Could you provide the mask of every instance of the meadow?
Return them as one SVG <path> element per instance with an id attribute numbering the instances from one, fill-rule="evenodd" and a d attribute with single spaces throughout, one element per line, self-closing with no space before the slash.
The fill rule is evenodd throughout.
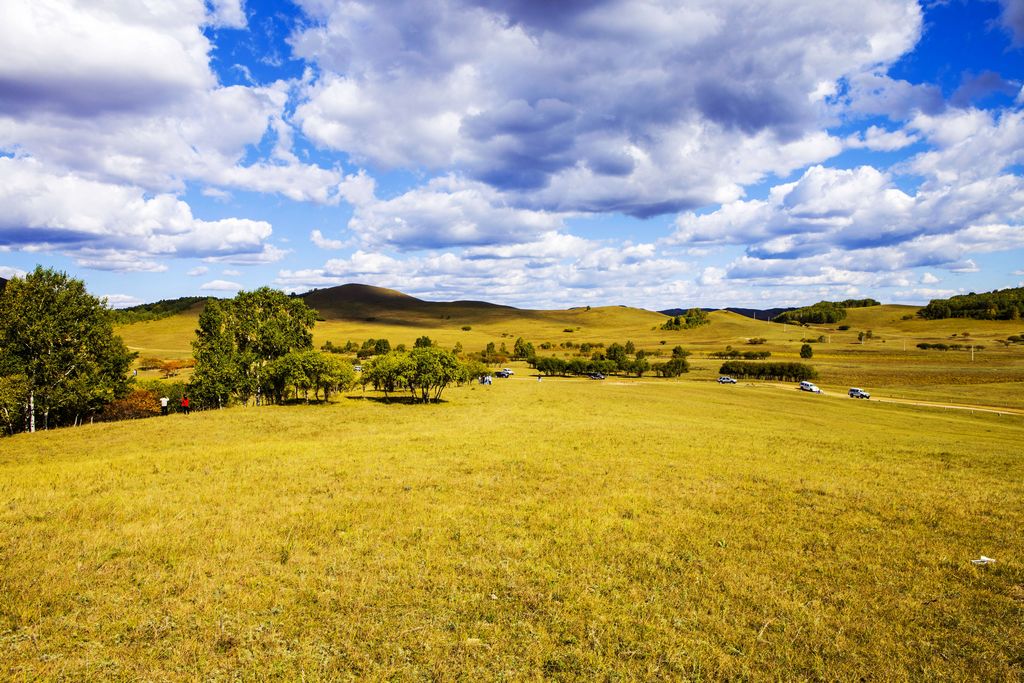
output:
<path id="1" fill-rule="evenodd" d="M 839 399 L 761 385 L 720 386 L 704 380 L 513 379 L 452 389 L 443 404 L 419 406 L 380 402 L 372 392 L 351 394 L 330 404 L 239 408 L 14 436 L 0 442 L 0 673 L 7 679 L 132 680 L 224 679 L 708 680 L 727 678 L 810 680 L 1015 680 L 1024 676 L 1023 464 L 1020 455 L 1024 418 Z M 970 562 L 982 554 L 998 560 L 983 567 Z"/>
<path id="2" fill-rule="evenodd" d="M 1024 331 L 1019 321 L 920 320 L 905 305 L 852 309 L 842 325 L 783 326 L 718 310 L 707 326 L 666 332 L 661 314 L 618 306 L 527 312 L 470 301 L 434 305 L 387 290 L 358 287 L 318 293 L 314 345 L 381 338 L 409 346 L 420 336 L 471 352 L 525 338 L 548 355 L 573 356 L 581 343 L 632 342 L 658 360 L 679 345 L 690 351 L 691 372 L 681 378 L 535 379 L 524 362 L 511 380 L 448 389 L 440 405 L 386 404 L 376 392 L 355 390 L 324 404 L 237 408 L 22 435 L 0 440 L 0 678 L 92 680 L 268 679 L 301 680 L 717 680 L 721 679 L 1012 680 L 1024 678 L 1024 507 L 1024 462 L 1024 346 L 1000 341 Z M 773 382 L 718 386 L 717 350 L 768 350 L 774 360 L 798 360 L 804 340 L 811 340 L 824 397 Z M 180 315 L 118 328 L 140 358 L 187 359 L 201 306 Z M 975 352 L 918 350 L 920 342 L 982 345 Z M 886 398 L 990 409 L 995 413 L 891 403 Z M 883 401 L 853 401 L 844 394 L 856 384 Z M 993 565 L 972 565 L 981 554 L 997 559 Z"/>

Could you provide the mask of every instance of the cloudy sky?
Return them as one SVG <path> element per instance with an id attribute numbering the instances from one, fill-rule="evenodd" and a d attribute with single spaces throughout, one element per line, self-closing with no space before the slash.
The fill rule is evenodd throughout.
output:
<path id="1" fill-rule="evenodd" d="M 433 300 L 472 298 L 529 307 L 624 303 L 654 309 L 681 306 L 771 306 L 868 295 L 889 302 L 923 303 L 933 297 L 1020 285 L 1024 271 L 1024 0 L 863 0 L 847 3 L 805 0 L 365 0 L 212 0 L 5 0 L 0 46 L 0 276 L 17 275 L 40 264 L 69 272 L 117 306 L 199 293 L 226 296 L 267 284 L 293 292 L 351 282 L 377 284 Z"/>

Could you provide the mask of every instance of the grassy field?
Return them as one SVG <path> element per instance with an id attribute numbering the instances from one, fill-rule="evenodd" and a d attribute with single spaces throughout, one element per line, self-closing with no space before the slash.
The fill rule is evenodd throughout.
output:
<path id="1" fill-rule="evenodd" d="M 1023 419 L 815 396 L 763 386 L 721 386 L 703 381 L 514 379 L 452 390 L 440 406 L 387 405 L 359 392 L 329 405 L 240 408 L 18 436 L 0 441 L 0 678 L 89 680 L 244 679 L 636 680 L 640 679 L 1017 680 L 1024 676 Z M 981 553 L 998 560 L 988 567 L 970 564 Z"/>

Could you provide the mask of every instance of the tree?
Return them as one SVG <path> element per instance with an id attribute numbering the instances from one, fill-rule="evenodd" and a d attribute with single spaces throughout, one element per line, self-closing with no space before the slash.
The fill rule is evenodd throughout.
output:
<path id="1" fill-rule="evenodd" d="M 454 354 L 449 351 L 435 347 L 421 347 L 412 349 L 408 356 L 410 363 L 406 377 L 406 384 L 415 398 L 425 403 L 431 400 L 435 402 L 439 400 L 442 392 L 447 386 L 459 380 L 460 376 L 460 370 L 459 363 Z"/>
<path id="2" fill-rule="evenodd" d="M 811 345 L 805 342 L 800 349 L 800 357 L 803 359 L 809 359 L 813 357 L 813 349 Z"/>
<path id="3" fill-rule="evenodd" d="M 625 345 L 624 348 L 626 354 L 632 355 L 636 353 L 636 348 L 633 342 L 628 340 Z"/>
<path id="4" fill-rule="evenodd" d="M 293 351 L 312 350 L 312 328 L 316 321 L 316 312 L 309 308 L 302 299 L 290 297 L 279 291 L 264 287 L 252 292 L 241 292 L 232 300 L 221 302 L 211 301 L 201 315 L 193 347 L 196 364 L 194 393 L 220 406 L 232 395 L 246 404 L 252 395 L 271 384 L 269 364 Z"/>
<path id="5" fill-rule="evenodd" d="M 129 386 L 128 369 L 135 356 L 113 332 L 111 315 L 102 301 L 88 294 L 83 283 L 53 270 L 38 267 L 22 278 L 11 278 L 0 298 L 0 376 L 9 377 L 15 375 L 23 378 L 26 404 L 25 413 L 29 431 L 36 432 L 37 416 L 41 416 L 44 429 L 61 423 L 78 422 L 83 413 L 97 413 L 103 405 L 126 394 Z"/>
<path id="6" fill-rule="evenodd" d="M 386 398 L 398 389 L 405 387 L 406 377 L 408 373 L 410 364 L 408 354 L 402 352 L 392 351 L 385 354 L 376 356 L 365 365 L 360 378 L 364 387 L 368 384 L 372 384 L 376 389 L 384 392 Z"/>
<path id="7" fill-rule="evenodd" d="M 433 345 L 433 343 L 429 336 L 424 335 L 416 339 L 414 343 L 414 348 L 428 348 Z"/>
<path id="8" fill-rule="evenodd" d="M 515 341 L 513 349 L 513 357 L 517 359 L 526 359 L 530 356 L 529 350 L 533 350 L 531 345 L 528 350 L 528 345 L 522 337 L 518 337 Z"/>

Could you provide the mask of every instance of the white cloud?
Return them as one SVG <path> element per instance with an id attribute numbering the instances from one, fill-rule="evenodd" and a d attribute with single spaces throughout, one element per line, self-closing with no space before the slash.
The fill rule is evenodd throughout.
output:
<path id="1" fill-rule="evenodd" d="M 200 290 L 205 291 L 213 291 L 236 292 L 242 289 L 242 285 L 237 283 L 218 279 L 204 283 L 200 286 Z"/>
<path id="2" fill-rule="evenodd" d="M 0 83 L 4 84 L 5 97 L 0 101 L 0 149 L 33 156 L 55 173 L 72 171 L 90 179 L 135 185 L 156 192 L 182 191 L 189 180 L 209 185 L 200 190 L 209 197 L 228 198 L 224 187 L 280 194 L 294 200 L 333 203 L 340 172 L 301 162 L 291 153 L 291 125 L 283 118 L 294 83 L 280 82 L 257 86 L 219 86 L 209 64 L 211 45 L 201 30 L 205 24 L 238 28 L 245 26 L 244 8 L 239 0 L 213 2 L 209 16 L 203 0 L 185 0 L 175 3 L 78 3 L 67 0 L 16 1 L 5 9 L 5 20 L 0 28 Z M 272 160 L 249 161 L 247 153 L 271 132 L 277 138 Z"/>
<path id="3" fill-rule="evenodd" d="M 427 4 L 310 1 L 299 3 L 315 20 L 292 37 L 295 54 L 317 64 L 322 75 L 307 84 L 294 118 L 307 136 L 318 144 L 346 152 L 360 163 L 434 170 L 454 169 L 498 189 L 518 207 L 560 211 L 618 211 L 644 216 L 740 198 L 743 186 L 773 173 L 783 175 L 841 152 L 842 144 L 823 132 L 834 113 L 823 103 L 838 81 L 880 71 L 914 46 L 921 29 L 921 8 L 908 0 L 878 0 L 819 11 L 803 3 L 773 0 L 754 13 L 743 1 L 683 6 L 640 0 L 580 5 L 572 3 L 539 14 L 526 2 L 470 8 L 450 0 Z M 893 136 L 870 144 L 896 145 Z"/>
<path id="4" fill-rule="evenodd" d="M 326 238 L 320 230 L 314 229 L 311 233 L 310 238 L 314 245 L 322 249 L 341 249 L 346 246 L 346 242 L 341 240 L 335 240 Z"/>
<path id="5" fill-rule="evenodd" d="M 36 160 L 29 158 L 0 158 L 0 204 L 6 208 L 0 216 L 0 242 L 24 249 L 34 248 L 58 250 L 74 256 L 80 264 L 93 268 L 133 271 L 143 270 L 158 271 L 167 268 L 154 259 L 171 256 L 239 258 L 265 254 L 269 248 L 264 242 L 273 232 L 269 223 L 239 218 L 206 221 L 194 217 L 188 204 L 166 193 L 148 197 L 137 187 L 116 185 L 84 179 L 75 174 L 51 174 Z"/>
<path id="6" fill-rule="evenodd" d="M 867 130 L 860 133 L 853 134 L 846 139 L 846 146 L 853 148 L 865 148 L 875 151 L 895 151 L 906 147 L 917 142 L 918 138 L 902 130 L 888 131 L 877 126 L 870 126 Z"/>
<path id="7" fill-rule="evenodd" d="M 363 174 L 346 180 L 346 196 L 355 208 L 347 228 L 368 245 L 387 245 L 409 248 L 440 248 L 452 246 L 489 245 L 526 242 L 545 232 L 556 230 L 562 225 L 562 217 L 553 213 L 516 208 L 506 205 L 497 191 L 487 185 L 450 176 L 435 178 L 423 186 L 387 200 L 376 199 Z"/>
<path id="8" fill-rule="evenodd" d="M 212 0 L 212 10 L 208 17 L 209 24 L 219 27 L 224 27 L 240 29 L 246 27 L 246 17 L 243 4 L 243 0 Z"/>
<path id="9" fill-rule="evenodd" d="M 508 247 L 473 247 L 461 251 L 402 257 L 359 250 L 347 258 L 331 259 L 321 268 L 280 271 L 275 284 L 293 291 L 356 282 L 385 286 L 430 299 L 481 299 L 514 305 L 572 306 L 615 302 L 652 307 L 666 307 L 665 297 L 696 295 L 693 267 L 671 256 L 660 254 L 652 244 L 613 246 L 551 231 L 540 236 L 534 241 Z"/>
<path id="10" fill-rule="evenodd" d="M 0 277 L 7 279 L 15 277 L 22 277 L 26 274 L 25 270 L 19 268 L 7 266 L 0 266 Z"/>
<path id="11" fill-rule="evenodd" d="M 0 82 L 4 83 L 5 96 L 0 102 L 0 112 L 21 114 L 32 112 L 84 117 L 105 112 L 129 112 L 171 104 L 194 91 L 212 87 L 216 81 L 206 62 L 210 45 L 199 29 L 204 17 L 203 0 L 195 0 L 163 4 L 122 3 L 75 3 L 68 0 L 9 0 L 4 7 L 4 22 L 0 22 Z"/>
<path id="12" fill-rule="evenodd" d="M 121 294 L 107 294 L 100 297 L 102 299 L 106 299 L 108 307 L 114 309 L 120 309 L 140 305 L 146 302 L 133 295 Z"/>
<path id="13" fill-rule="evenodd" d="M 225 276 L 241 276 L 241 271 L 234 269 L 224 269 L 221 273 Z"/>
<path id="14" fill-rule="evenodd" d="M 920 284 L 927 285 L 932 285 L 941 282 L 940 278 L 939 278 L 928 272 L 925 272 L 919 280 Z"/>
<path id="15" fill-rule="evenodd" d="M 194 277 L 200 276 L 204 275 L 209 272 L 209 268 L 205 266 L 198 266 L 187 271 L 186 275 Z"/>

